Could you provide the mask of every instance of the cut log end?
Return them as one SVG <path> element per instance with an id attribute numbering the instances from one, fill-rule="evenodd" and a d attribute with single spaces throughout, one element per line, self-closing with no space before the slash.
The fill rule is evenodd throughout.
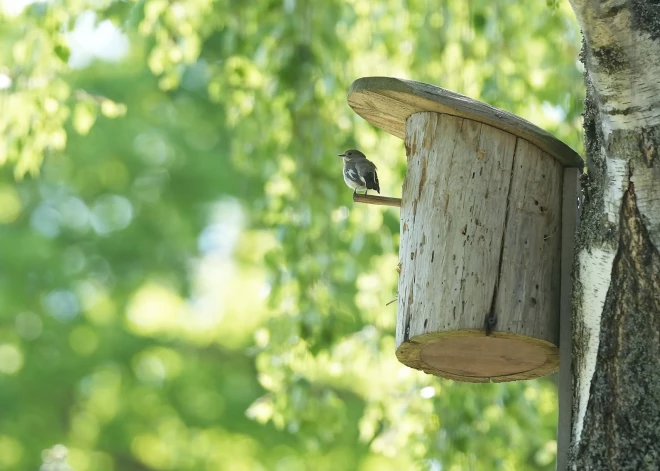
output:
<path id="1" fill-rule="evenodd" d="M 534 338 L 506 332 L 493 332 L 490 336 L 486 336 L 483 330 L 473 329 L 465 329 L 453 331 L 428 333 L 414 337 L 404 342 L 398 347 L 396 354 L 399 361 L 408 366 L 443 378 L 460 381 L 481 383 L 490 382 L 503 382 L 538 378 L 557 371 L 559 364 L 559 355 L 558 348 L 549 342 Z"/>

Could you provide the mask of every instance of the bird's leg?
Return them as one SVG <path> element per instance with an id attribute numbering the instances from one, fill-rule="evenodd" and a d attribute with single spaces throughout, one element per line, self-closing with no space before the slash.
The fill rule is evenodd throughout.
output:
<path id="1" fill-rule="evenodd" d="M 355 188 L 354 191 L 353 195 L 355 196 L 357 192 L 357 191 Z"/>
<path id="2" fill-rule="evenodd" d="M 365 197 L 368 193 L 368 189 L 366 189 L 365 192 Z"/>

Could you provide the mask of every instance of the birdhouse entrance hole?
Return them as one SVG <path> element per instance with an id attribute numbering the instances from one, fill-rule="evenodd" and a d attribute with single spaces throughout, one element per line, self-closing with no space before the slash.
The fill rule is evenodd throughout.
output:
<path id="1" fill-rule="evenodd" d="M 445 90 L 416 82 L 374 77 L 356 80 L 349 93 L 349 105 L 360 115 L 373 124 L 405 139 L 407 171 L 402 190 L 399 294 L 396 339 L 398 360 L 410 367 L 451 379 L 474 382 L 505 381 L 536 378 L 557 370 L 559 362 L 559 334 L 562 246 L 562 196 L 565 168 L 582 166 L 581 158 L 567 146 L 539 128 L 509 113 Z"/>

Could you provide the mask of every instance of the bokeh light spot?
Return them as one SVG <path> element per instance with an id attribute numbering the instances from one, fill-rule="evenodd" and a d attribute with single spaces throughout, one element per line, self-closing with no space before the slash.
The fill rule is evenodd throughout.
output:
<path id="1" fill-rule="evenodd" d="M 10 469 L 16 465 L 21 459 L 23 455 L 23 448 L 20 442 L 8 435 L 0 435 L 0 469 Z"/>
<path id="2" fill-rule="evenodd" d="M 14 374 L 21 370 L 24 361 L 23 354 L 17 346 L 10 344 L 2 344 L 0 347 L 0 373 L 10 375 Z"/>
<path id="3" fill-rule="evenodd" d="M 100 234 L 106 234 L 126 228 L 130 223 L 133 217 L 133 207 L 130 201 L 124 197 L 117 195 L 105 195 L 98 198 L 94 203 L 92 210 L 92 224 L 96 232 Z"/>
<path id="4" fill-rule="evenodd" d="M 21 201 L 17 192 L 11 185 L 2 185 L 0 188 L 0 224 L 8 224 L 14 222 L 19 217 L 22 208 Z"/>
<path id="5" fill-rule="evenodd" d="M 52 316 L 60 321 L 64 322 L 69 321 L 78 315 L 79 311 L 79 305 L 77 297 L 71 291 L 65 290 L 54 290 L 45 296 L 43 303 L 44 309 Z"/>
<path id="6" fill-rule="evenodd" d="M 33 340 L 37 338 L 41 335 L 43 328 L 43 324 L 39 316 L 31 312 L 24 312 L 17 315 L 15 321 L 16 332 L 25 340 Z"/>
<path id="7" fill-rule="evenodd" d="M 97 348 L 99 344 L 99 340 L 95 331 L 91 328 L 87 326 L 79 326 L 74 328 L 69 335 L 69 343 L 72 349 L 78 354 L 82 356 L 87 356 L 93 353 Z"/>

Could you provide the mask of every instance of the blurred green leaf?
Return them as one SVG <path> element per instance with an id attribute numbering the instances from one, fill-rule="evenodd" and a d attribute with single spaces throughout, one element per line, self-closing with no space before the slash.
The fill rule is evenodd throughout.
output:
<path id="1" fill-rule="evenodd" d="M 57 56 L 62 62 L 67 63 L 69 59 L 71 52 L 69 48 L 65 45 L 59 44 L 55 46 L 54 51 Z"/>
<path id="2" fill-rule="evenodd" d="M 579 150 L 583 84 L 576 60 L 580 44 L 579 30 L 566 1 L 550 11 L 544 3 L 443 2 L 430 8 L 426 2 L 284 1 L 224 2 L 127 1 L 38 3 L 3 18 L 0 79 L 4 109 L 0 119 L 0 302 L 0 401 L 6 406 L 0 431 L 0 468 L 18 471 L 67 463 L 77 471 L 118 470 L 247 470 L 554 469 L 557 395 L 551 381 L 473 385 L 440 380 L 402 366 L 394 355 L 395 306 L 399 236 L 399 214 L 392 209 L 355 206 L 342 180 L 336 152 L 356 146 L 377 162 L 384 195 L 398 195 L 406 168 L 404 143 L 361 120 L 345 103 L 351 81 L 365 75 L 401 76 L 442 86 L 502 108 L 535 122 Z"/>

